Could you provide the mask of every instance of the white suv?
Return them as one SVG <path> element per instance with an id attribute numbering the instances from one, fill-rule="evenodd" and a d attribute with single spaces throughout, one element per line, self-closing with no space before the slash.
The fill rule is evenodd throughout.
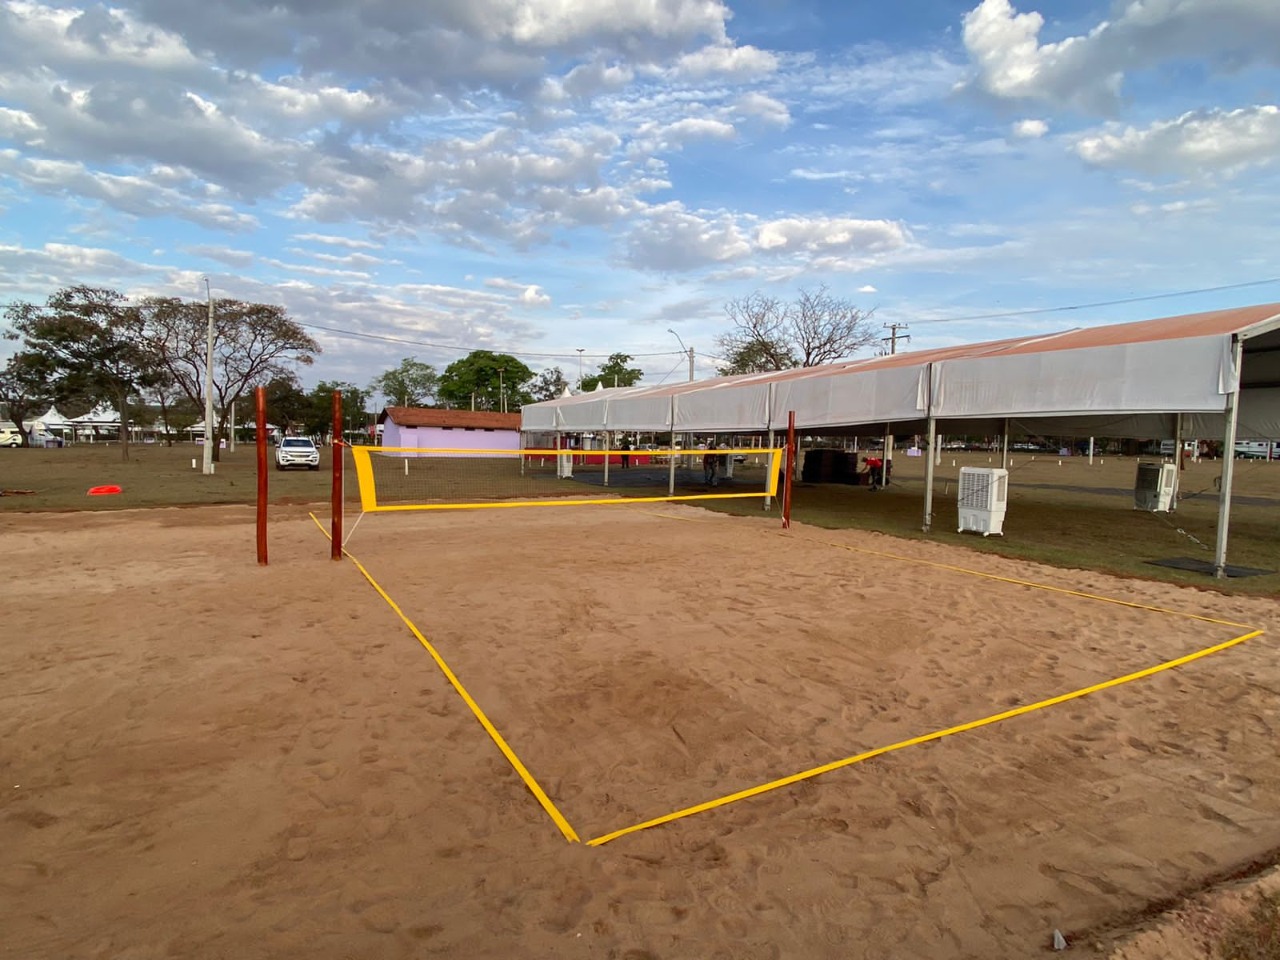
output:
<path id="1" fill-rule="evenodd" d="M 276 469 L 282 470 L 295 466 L 304 466 L 310 470 L 319 470 L 319 453 L 314 443 L 309 437 L 283 437 L 277 446 L 275 455 Z"/>

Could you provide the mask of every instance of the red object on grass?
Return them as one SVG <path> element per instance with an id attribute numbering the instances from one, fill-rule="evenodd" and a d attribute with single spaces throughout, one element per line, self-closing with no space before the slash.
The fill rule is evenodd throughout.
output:
<path id="1" fill-rule="evenodd" d="M 102 485 L 93 487 L 88 490 L 88 496 L 94 496 L 119 494 L 123 491 L 119 485 Z"/>

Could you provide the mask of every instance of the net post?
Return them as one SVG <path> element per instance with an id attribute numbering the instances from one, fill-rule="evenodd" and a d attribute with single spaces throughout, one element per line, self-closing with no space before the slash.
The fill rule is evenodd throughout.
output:
<path id="1" fill-rule="evenodd" d="M 268 472 L 265 387 L 255 387 L 256 458 L 257 462 L 257 499 L 256 532 L 257 561 L 259 565 L 268 565 L 267 538 L 267 518 Z"/>
<path id="2" fill-rule="evenodd" d="M 331 535 L 331 560 L 342 560 L 343 499 L 342 494 L 343 456 L 343 442 L 341 438 L 342 422 L 342 391 L 334 390 L 332 396 L 332 438 Z"/>
<path id="3" fill-rule="evenodd" d="M 791 523 L 792 489 L 796 463 L 796 456 L 795 411 L 789 411 L 785 464 L 785 484 L 782 497 L 783 505 L 783 528 L 789 530 Z"/>

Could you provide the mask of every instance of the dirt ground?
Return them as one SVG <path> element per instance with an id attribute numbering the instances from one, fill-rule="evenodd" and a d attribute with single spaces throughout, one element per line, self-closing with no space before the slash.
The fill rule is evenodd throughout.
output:
<path id="1" fill-rule="evenodd" d="M 1280 603 L 1032 566 L 931 543 L 720 516 L 685 507 L 609 506 L 366 517 L 348 547 L 434 645 L 583 840 L 860 752 L 1097 683 L 1248 633 L 1248 629 L 1073 596 L 1071 589 L 1265 629 L 1269 633 L 1168 672 L 842 769 L 593 847 L 566 841 L 417 640 L 350 562 L 330 562 L 327 542 L 303 511 L 274 514 L 269 568 L 254 565 L 252 512 L 240 507 L 0 517 L 12 578 L 0 662 L 0 956 L 19 958 L 684 958 L 1028 957 L 1046 949 L 1055 928 L 1086 949 L 1143 949 L 1104 929 L 1280 846 L 1280 757 L 1275 749 Z M 1059 587 L 1057 592 L 971 575 L 952 566 Z M 1130 960 L 1178 953 L 1117 953 Z"/>

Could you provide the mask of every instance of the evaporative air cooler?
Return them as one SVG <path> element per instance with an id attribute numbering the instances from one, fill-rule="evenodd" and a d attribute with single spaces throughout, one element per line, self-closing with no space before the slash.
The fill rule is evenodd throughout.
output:
<path id="1" fill-rule="evenodd" d="M 1137 465 L 1134 490 L 1134 509 L 1156 512 L 1169 512 L 1172 507 L 1177 475 L 1177 463 L 1140 462 Z"/>
<path id="2" fill-rule="evenodd" d="M 1001 468 L 962 467 L 960 471 L 958 495 L 959 532 L 971 531 L 979 532 L 986 536 L 993 534 L 1001 535 L 1007 504 L 1008 471 Z"/>

